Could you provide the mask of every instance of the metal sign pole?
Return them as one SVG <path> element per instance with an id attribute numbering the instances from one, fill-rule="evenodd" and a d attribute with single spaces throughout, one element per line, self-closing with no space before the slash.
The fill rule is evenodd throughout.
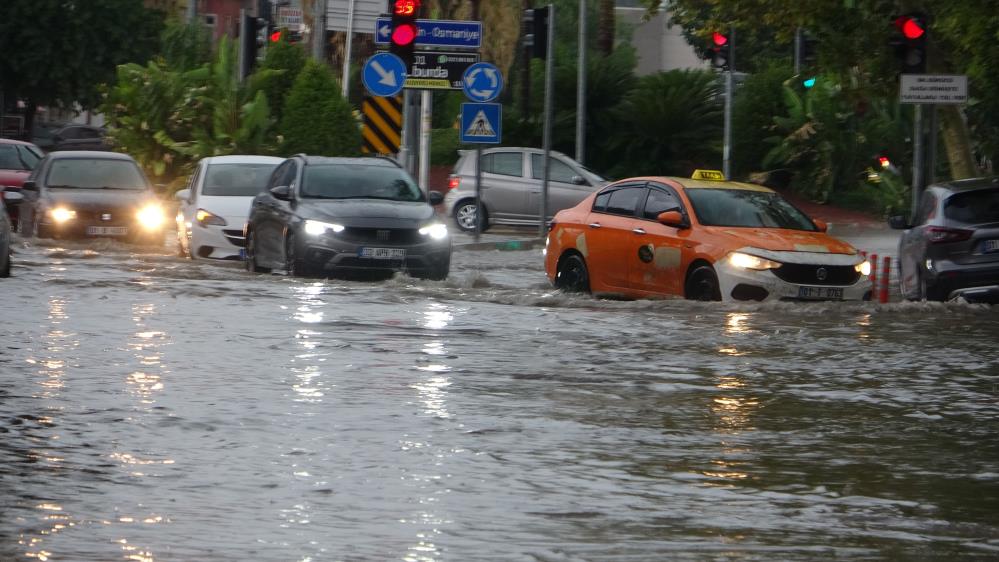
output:
<path id="1" fill-rule="evenodd" d="M 733 95 L 733 74 L 735 70 L 735 34 L 733 28 L 729 34 L 730 41 L 729 56 L 729 68 L 726 74 L 724 105 L 723 173 L 726 179 L 731 179 L 730 161 L 731 159 L 731 139 Z"/>
<path id="2" fill-rule="evenodd" d="M 914 222 L 918 208 L 920 198 L 922 193 L 924 179 L 924 144 L 923 139 L 922 108 L 922 104 L 915 104 L 914 109 L 913 163 L 912 186 L 912 201 L 911 216 Z"/>
<path id="3" fill-rule="evenodd" d="M 587 74 L 586 61 L 586 26 L 587 4 L 586 0 L 579 0 L 579 9 L 578 65 L 577 88 L 577 109 L 576 132 L 576 159 L 580 164 L 584 164 L 585 146 L 586 104 L 586 78 Z"/>
<path id="4" fill-rule="evenodd" d="M 398 156 L 398 163 L 409 172 L 413 171 L 409 165 L 410 145 L 412 143 L 411 132 L 409 125 L 409 121 L 411 114 L 410 106 L 411 90 L 406 88 L 403 92 L 402 115 L 400 141 Z"/>
<path id="5" fill-rule="evenodd" d="M 349 5 L 344 57 L 342 79 L 342 96 L 347 100 L 349 93 L 349 85 L 350 69 L 352 49 L 352 43 L 354 16 L 355 0 L 350 0 Z M 326 12 L 324 11 L 324 27 L 325 29 L 325 20 Z M 324 8 L 325 10 L 325 0 L 324 1 Z"/>
<path id="6" fill-rule="evenodd" d="M 481 202 L 481 170 L 482 150 L 480 145 L 477 145 L 475 151 L 475 237 L 475 241 L 479 242 L 480 237 L 482 230 L 482 220 L 483 214 L 481 211 L 482 207 Z"/>
<path id="7" fill-rule="evenodd" d="M 245 35 L 248 31 L 246 28 L 246 9 L 239 9 L 239 21 L 238 26 L 239 32 L 238 55 L 237 67 L 238 69 L 238 80 L 240 83 L 244 82 L 247 76 L 249 67 L 248 56 L 246 49 L 247 40 Z"/>
<path id="8" fill-rule="evenodd" d="M 554 47 L 553 42 L 555 34 L 555 8 L 554 4 L 548 4 L 548 30 L 546 60 L 545 96 L 543 142 L 544 157 L 543 170 L 544 170 L 539 213 L 539 237 L 545 237 L 547 231 L 546 224 L 548 208 L 548 197 L 550 172 L 551 133 L 553 117 L 553 105 L 554 83 L 553 77 L 554 65 Z"/>
<path id="9" fill-rule="evenodd" d="M 428 180 L 429 172 L 430 146 L 430 134 L 432 122 L 432 92 L 429 90 L 421 90 L 421 105 L 419 165 L 419 186 L 429 192 Z"/>

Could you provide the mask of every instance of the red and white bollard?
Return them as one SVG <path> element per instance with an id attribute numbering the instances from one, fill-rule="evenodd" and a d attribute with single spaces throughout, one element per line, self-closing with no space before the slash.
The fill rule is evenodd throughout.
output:
<path id="1" fill-rule="evenodd" d="M 883 266 L 880 281 L 880 286 L 879 303 L 887 303 L 889 299 L 889 282 L 890 278 L 891 256 L 885 256 L 883 260 Z"/>
<path id="2" fill-rule="evenodd" d="M 871 300 L 876 300 L 877 296 L 878 289 L 877 280 L 877 276 L 878 254 L 872 254 L 868 257 L 871 264 L 871 272 L 869 277 L 872 284 L 872 296 Z"/>

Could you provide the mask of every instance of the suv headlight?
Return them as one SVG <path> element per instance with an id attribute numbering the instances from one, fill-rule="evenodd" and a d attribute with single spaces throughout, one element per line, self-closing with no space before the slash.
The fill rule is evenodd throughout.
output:
<path id="1" fill-rule="evenodd" d="M 335 233 L 342 232 L 345 228 L 345 226 L 338 224 L 312 220 L 305 220 L 303 228 L 304 232 L 309 235 L 318 236 L 325 234 L 327 231 L 331 231 Z"/>
<path id="2" fill-rule="evenodd" d="M 780 263 L 756 256 L 739 252 L 732 252 L 728 257 L 728 261 L 732 266 L 743 269 L 762 270 L 772 269 L 782 267 Z"/>
<path id="3" fill-rule="evenodd" d="M 48 211 L 50 217 L 57 223 L 63 223 L 75 219 L 77 215 L 76 211 L 63 207 L 57 207 Z"/>
<path id="4" fill-rule="evenodd" d="M 448 233 L 446 225 L 442 223 L 433 223 L 420 228 L 418 232 L 422 235 L 427 236 L 435 240 L 441 240 L 447 237 Z"/>
<path id="5" fill-rule="evenodd" d="M 149 230 L 154 230 L 159 228 L 166 222 L 165 214 L 162 208 L 157 204 L 153 203 L 145 206 L 138 211 L 136 215 L 137 220 L 141 226 Z"/>

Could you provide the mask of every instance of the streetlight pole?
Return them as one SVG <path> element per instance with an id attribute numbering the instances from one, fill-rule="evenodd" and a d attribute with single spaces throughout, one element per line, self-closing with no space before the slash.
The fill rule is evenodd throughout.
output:
<path id="1" fill-rule="evenodd" d="M 586 28 L 587 4 L 586 0 L 579 0 L 578 61 L 577 98 L 576 141 L 576 161 L 582 164 L 584 163 L 585 147 L 586 105 L 586 78 L 587 74 L 586 61 Z"/>

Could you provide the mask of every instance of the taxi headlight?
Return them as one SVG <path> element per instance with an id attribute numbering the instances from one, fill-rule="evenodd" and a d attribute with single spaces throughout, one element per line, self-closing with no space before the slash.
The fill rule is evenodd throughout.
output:
<path id="1" fill-rule="evenodd" d="M 763 270 L 770 269 L 779 268 L 782 264 L 774 261 L 740 252 L 732 252 L 728 258 L 729 262 L 732 266 L 743 269 Z"/>
<path id="2" fill-rule="evenodd" d="M 62 207 L 58 207 L 48 211 L 50 216 L 56 223 L 63 223 L 76 218 L 77 214 L 75 210 Z"/>
<path id="3" fill-rule="evenodd" d="M 422 235 L 427 236 L 435 240 L 441 240 L 447 237 L 448 233 L 446 225 L 442 223 L 433 223 L 420 228 L 418 232 Z"/>
<path id="4" fill-rule="evenodd" d="M 166 221 L 164 210 L 158 204 L 149 204 L 139 210 L 136 215 L 136 219 L 141 226 L 149 230 L 154 230 L 160 228 Z"/>
<path id="5" fill-rule="evenodd" d="M 196 221 L 202 226 L 212 225 L 221 226 L 226 226 L 227 224 L 223 218 L 203 209 L 198 209 L 195 216 Z"/>
<path id="6" fill-rule="evenodd" d="M 871 263 L 866 260 L 862 261 L 862 262 L 855 265 L 855 270 L 863 276 L 869 276 L 871 272 Z"/>
<path id="7" fill-rule="evenodd" d="M 345 228 L 343 225 L 318 221 L 312 220 L 306 220 L 303 229 L 306 234 L 317 236 L 322 235 L 328 231 L 331 231 L 335 233 L 342 232 Z"/>

